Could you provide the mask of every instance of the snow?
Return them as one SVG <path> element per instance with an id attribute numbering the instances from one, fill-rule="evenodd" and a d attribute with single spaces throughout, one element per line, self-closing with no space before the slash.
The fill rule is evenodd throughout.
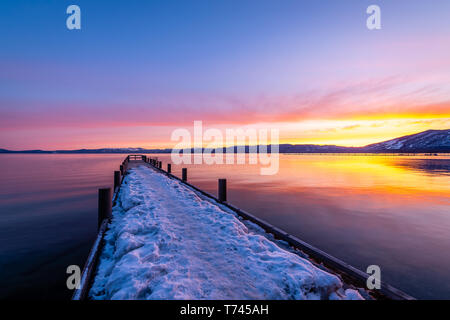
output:
<path id="1" fill-rule="evenodd" d="M 274 241 L 259 228 L 244 224 L 231 210 L 210 201 L 202 195 L 177 180 L 169 178 L 144 165 L 130 170 L 125 178 L 113 210 L 113 217 L 105 237 L 105 243 L 90 294 L 91 299 L 362 299 L 357 290 L 345 289 L 341 279 L 313 265 L 308 260 L 293 252 L 282 248 L 282 244 Z"/>
<path id="2" fill-rule="evenodd" d="M 402 148 L 403 147 L 403 143 L 397 139 L 396 139 L 389 141 L 385 143 L 385 145 L 386 149 L 397 150 Z"/>
<path id="3" fill-rule="evenodd" d="M 441 148 L 444 150 L 450 146 L 450 130 L 429 130 L 420 133 L 409 135 L 387 141 L 374 144 L 368 146 L 368 150 L 401 150 L 405 151 L 412 150 L 412 151 L 416 150 L 437 149 Z"/>

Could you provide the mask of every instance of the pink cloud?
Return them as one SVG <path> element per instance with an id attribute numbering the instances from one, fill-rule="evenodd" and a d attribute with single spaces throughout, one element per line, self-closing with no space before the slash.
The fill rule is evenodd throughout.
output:
<path id="1" fill-rule="evenodd" d="M 434 83 L 422 83 L 403 77 L 390 77 L 353 83 L 344 83 L 325 92 L 318 90 L 300 93 L 296 95 L 246 97 L 203 95 L 176 95 L 162 99 L 155 99 L 147 103 L 116 103 L 98 102 L 94 103 L 68 102 L 20 101 L 8 99 L 0 100 L 0 131 L 39 128 L 83 128 L 149 126 L 177 126 L 190 124 L 195 120 L 201 120 L 213 124 L 249 124 L 261 122 L 274 122 L 295 121 L 309 119 L 334 119 L 395 114 L 439 114 L 448 115 L 450 111 L 450 96 L 445 94 L 447 88 Z"/>

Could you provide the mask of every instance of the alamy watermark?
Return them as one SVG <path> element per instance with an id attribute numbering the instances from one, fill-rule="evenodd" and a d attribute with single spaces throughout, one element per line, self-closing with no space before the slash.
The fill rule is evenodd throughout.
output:
<path id="1" fill-rule="evenodd" d="M 67 7 L 66 12 L 66 13 L 71 15 L 66 19 L 66 27 L 70 30 L 80 30 L 81 28 L 81 10 L 79 6 L 77 5 L 71 5 Z"/>
<path id="2" fill-rule="evenodd" d="M 366 13 L 370 15 L 367 19 L 366 24 L 367 28 L 370 30 L 380 30 L 381 28 L 381 10 L 379 6 L 377 5 L 371 5 L 367 8 Z"/>
<path id="3" fill-rule="evenodd" d="M 80 288 L 81 276 L 81 270 L 79 266 L 77 265 L 69 265 L 66 270 L 66 273 L 69 274 L 66 281 L 66 285 L 69 290 L 73 290 L 78 289 Z"/>
<path id="4" fill-rule="evenodd" d="M 67 7 L 66 12 L 69 16 L 66 21 L 66 25 L 69 30 L 81 30 L 81 10 L 79 6 L 72 4 Z M 381 29 L 381 8 L 377 5 L 371 5 L 366 9 L 366 13 L 370 15 L 366 21 L 366 25 L 369 30 L 377 30 Z"/>
<path id="5" fill-rule="evenodd" d="M 366 272 L 369 276 L 366 281 L 366 284 L 367 288 L 371 290 L 376 289 L 381 289 L 381 268 L 377 265 L 370 265 L 369 267 L 368 265 Z"/>
<path id="6" fill-rule="evenodd" d="M 248 159 L 248 164 L 257 165 L 261 165 L 260 172 L 261 175 L 273 175 L 279 172 L 279 129 L 261 129 L 247 128 L 227 129 L 223 131 L 215 128 L 209 128 L 203 131 L 203 125 L 202 121 L 194 121 L 193 132 L 183 128 L 179 128 L 173 131 L 170 140 L 178 143 L 172 148 L 171 158 L 172 162 L 177 165 L 182 164 L 205 164 L 209 165 L 218 164 L 246 164 Z"/>

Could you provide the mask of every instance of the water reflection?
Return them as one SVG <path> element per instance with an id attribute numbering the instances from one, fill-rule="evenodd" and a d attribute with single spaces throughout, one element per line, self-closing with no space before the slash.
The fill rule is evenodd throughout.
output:
<path id="1" fill-rule="evenodd" d="M 112 184 L 112 174 L 124 156 L 120 155 L 0 155 L 0 165 L 8 170 L 2 171 L 2 184 L 0 184 L 0 263 L 0 298 L 57 299 L 69 299 L 72 293 L 65 286 L 67 266 L 73 264 L 83 266 L 96 232 L 97 196 L 97 188 Z"/>
<path id="2" fill-rule="evenodd" d="M 411 159 L 408 161 L 399 161 L 396 165 L 400 167 L 403 167 L 407 169 L 414 170 L 424 173 L 434 175 L 450 175 L 450 163 L 449 159 Z"/>
<path id="3" fill-rule="evenodd" d="M 445 157 L 280 155 L 280 171 L 274 176 L 261 176 L 258 165 L 205 165 L 171 166 L 174 174 L 181 176 L 181 167 L 188 167 L 188 181 L 210 192 L 216 194 L 218 178 L 227 178 L 229 202 L 250 212 L 363 270 L 370 264 L 380 265 L 383 279 L 419 298 L 450 298 L 450 237 L 450 177 L 450 158 Z M 0 186 L 0 283 L 0 298 L 12 294 L 18 298 L 33 294 L 46 298 L 69 297 L 70 293 L 64 287 L 67 264 L 83 264 L 96 230 L 97 188 L 112 185 L 112 172 L 117 169 L 124 155 L 0 155 L 0 165 L 8 169 L 3 175 L 3 182 Z M 164 169 L 170 160 L 170 155 L 155 155 L 162 161 Z"/>

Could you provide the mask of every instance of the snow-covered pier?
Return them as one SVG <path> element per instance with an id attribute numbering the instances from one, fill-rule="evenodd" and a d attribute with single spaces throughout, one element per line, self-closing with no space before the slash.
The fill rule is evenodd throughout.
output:
<path id="1" fill-rule="evenodd" d="M 120 175 L 116 173 L 113 199 L 103 195 L 99 205 L 100 222 L 99 233 L 84 269 L 80 287 L 74 295 L 74 299 L 377 299 L 381 298 L 402 299 L 411 298 L 404 293 L 384 284 L 381 290 L 373 291 L 364 289 L 367 275 L 261 220 L 223 201 L 226 196 L 224 181 L 219 199 L 187 183 L 186 170 L 180 179 L 163 169 L 160 161 L 142 156 L 128 156 L 121 166 Z M 111 201 L 112 205 L 101 201 Z"/>

